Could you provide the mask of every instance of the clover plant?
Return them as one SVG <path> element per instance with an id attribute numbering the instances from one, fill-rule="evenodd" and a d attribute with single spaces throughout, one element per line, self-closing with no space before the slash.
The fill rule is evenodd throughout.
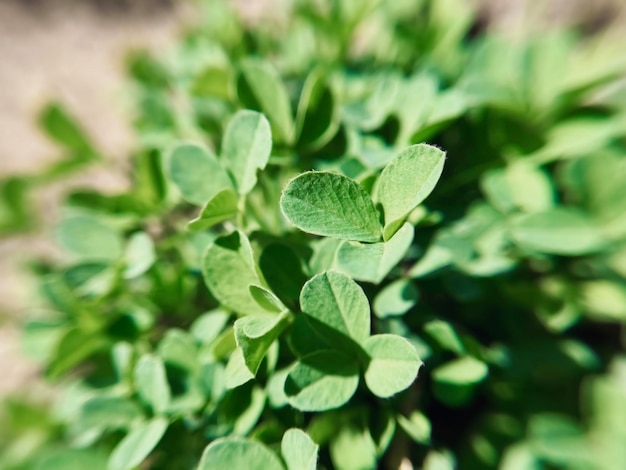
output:
<path id="1" fill-rule="evenodd" d="M 407 468 L 599 469 L 626 468 L 626 389 L 624 385 L 626 290 L 626 100 L 622 81 L 626 60 L 607 43 L 573 30 L 512 39 L 482 30 L 475 11 L 464 1 L 293 0 L 287 13 L 247 23 L 224 2 L 208 1 L 198 22 L 171 50 L 153 55 L 136 51 L 128 56 L 137 140 L 129 190 L 107 195 L 88 189 L 71 191 L 55 236 L 66 255 L 58 262 L 35 262 L 44 312 L 25 323 L 25 345 L 54 384 L 55 406 L 49 411 L 16 397 L 6 402 L 1 447 L 3 469 L 247 469 L 280 470 Z M 101 153 L 58 105 L 44 113 L 44 130 L 64 148 L 68 157 L 41 177 L 13 178 L 3 183 L 5 228 L 24 227 L 32 212 L 25 203 L 27 191 L 74 166 L 97 165 Z"/>

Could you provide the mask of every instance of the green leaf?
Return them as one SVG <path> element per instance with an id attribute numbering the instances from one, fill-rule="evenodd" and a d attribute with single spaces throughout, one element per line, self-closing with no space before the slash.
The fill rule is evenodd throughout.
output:
<path id="1" fill-rule="evenodd" d="M 378 318 L 385 318 L 391 316 L 397 316 L 405 314 L 409 310 L 416 304 L 419 298 L 418 292 L 411 281 L 405 278 L 401 278 L 388 285 L 378 293 L 373 302 L 373 311 Z"/>
<path id="2" fill-rule="evenodd" d="M 287 466 L 287 470 L 316 470 L 317 466 L 317 457 L 319 446 L 313 442 L 311 438 L 306 433 L 299 429 L 293 428 L 286 431 L 281 442 L 281 452 L 284 460 Z"/>
<path id="3" fill-rule="evenodd" d="M 39 117 L 39 123 L 41 127 L 51 139 L 64 147 L 71 152 L 71 158 L 84 161 L 93 160 L 99 156 L 90 140 L 83 130 L 76 121 L 66 110 L 60 103 L 50 103 L 44 107 Z"/>
<path id="4" fill-rule="evenodd" d="M 423 327 L 424 331 L 436 341 L 442 348 L 453 352 L 460 355 L 466 354 L 465 347 L 452 326 L 447 322 L 440 320 L 433 320 L 426 323 Z"/>
<path id="5" fill-rule="evenodd" d="M 145 273 L 153 264 L 156 260 L 156 255 L 153 242 L 150 236 L 144 232 L 135 232 L 130 238 L 127 244 L 125 253 L 126 263 L 126 267 L 124 271 L 124 278 L 129 279 L 135 278 Z"/>
<path id="6" fill-rule="evenodd" d="M 204 451 L 197 470 L 235 469 L 258 470 L 285 470 L 277 455 L 273 453 L 270 449 L 261 443 L 250 439 L 245 439 L 237 437 L 229 437 L 216 440 L 207 446 Z"/>
<path id="7" fill-rule="evenodd" d="M 204 230 L 227 220 L 234 218 L 238 212 L 238 198 L 236 193 L 231 189 L 227 188 L 220 191 L 216 194 L 206 203 L 198 217 L 190 221 L 188 226 L 190 230 Z"/>
<path id="8" fill-rule="evenodd" d="M 258 315 L 248 316 L 238 319 L 234 325 L 235 338 L 238 346 L 242 351 L 245 363 L 252 374 L 256 375 L 262 360 L 270 346 L 278 337 L 290 322 L 292 313 L 286 311 L 280 315 Z"/>
<path id="9" fill-rule="evenodd" d="M 165 371 L 164 363 L 159 357 L 149 354 L 144 354 L 138 361 L 134 370 L 134 380 L 137 391 L 141 399 L 156 413 L 163 413 L 168 407 L 170 403 L 171 394 Z"/>
<path id="10" fill-rule="evenodd" d="M 467 356 L 462 358 L 456 359 L 441 366 L 435 369 L 432 374 L 433 380 L 437 382 L 451 384 L 476 384 L 483 380 L 488 375 L 488 368 L 485 363 L 470 356 Z"/>
<path id="11" fill-rule="evenodd" d="M 120 441 L 111 454 L 108 463 L 107 470 L 130 470 L 138 466 L 152 451 L 157 445 L 163 436 L 168 426 L 168 421 L 164 418 L 154 418 L 153 420 L 143 423 L 135 428 Z"/>
<path id="12" fill-rule="evenodd" d="M 241 110 L 236 113 L 227 125 L 223 138 L 221 156 L 224 165 L 231 173 L 236 183 L 238 194 L 244 195 L 250 192 L 257 182 L 257 170 L 264 169 L 268 162 L 272 147 L 272 137 L 269 123 L 263 114 L 247 110 Z"/>
<path id="13" fill-rule="evenodd" d="M 105 397 L 97 396 L 85 402 L 81 409 L 80 418 L 80 423 L 88 427 L 111 430 L 126 429 L 130 427 L 134 422 L 143 420 L 144 415 L 142 410 L 136 402 L 130 399 L 121 397 Z"/>
<path id="14" fill-rule="evenodd" d="M 429 444 L 431 436 L 431 424 L 428 418 L 422 413 L 418 411 L 414 411 L 407 417 L 400 415 L 397 416 L 397 421 L 401 428 L 416 442 L 422 444 Z"/>
<path id="15" fill-rule="evenodd" d="M 359 379 L 359 365 L 355 359 L 337 350 L 326 350 L 316 352 L 302 358 L 289 373 L 285 382 L 285 391 L 290 405 L 302 411 L 322 411 L 337 408 L 345 404 L 353 395 L 358 385 Z"/>
<path id="16" fill-rule="evenodd" d="M 256 314 L 264 314 L 268 312 L 260 306 L 250 293 L 249 286 L 261 284 L 256 271 L 251 246 L 246 236 L 241 232 L 233 232 L 232 234 L 218 238 L 208 248 L 202 260 L 202 269 L 205 282 L 213 295 L 218 299 L 223 306 L 241 315 Z"/>
<path id="17" fill-rule="evenodd" d="M 99 261 L 113 261 L 120 257 L 123 250 L 121 237 L 119 233 L 108 225 L 102 222 L 97 218 L 86 215 L 80 215 L 67 218 L 61 223 L 57 229 L 57 239 L 62 246 L 82 260 Z"/>
<path id="18" fill-rule="evenodd" d="M 266 115 L 269 120 L 275 140 L 281 143 L 288 144 L 292 142 L 294 137 L 294 126 L 289 97 L 280 77 L 276 70 L 267 62 L 257 59 L 246 59 L 240 66 L 240 72 L 237 82 L 237 89 L 239 98 L 245 107 L 261 112 Z"/>
<path id="19" fill-rule="evenodd" d="M 442 173 L 445 159 L 445 153 L 437 148 L 426 144 L 417 144 L 403 150 L 384 168 L 378 180 L 375 195 L 375 202 L 380 203 L 383 209 L 385 222 L 384 233 L 384 239 L 388 240 L 400 228 L 411 211 L 424 200 L 433 190 Z"/>
<path id="20" fill-rule="evenodd" d="M 242 349 L 238 347 L 236 347 L 231 354 L 225 370 L 225 386 L 229 389 L 235 388 L 247 383 L 254 378 L 254 374 L 250 370 L 246 364 Z"/>
<path id="21" fill-rule="evenodd" d="M 452 361 L 438 367 L 432 372 L 433 388 L 434 395 L 441 401 L 452 407 L 457 407 L 465 405 L 471 399 L 476 385 L 485 379 L 488 374 L 488 368 L 486 364 L 470 356 L 466 356 Z"/>
<path id="22" fill-rule="evenodd" d="M 212 152 L 198 145 L 184 144 L 174 148 L 169 157 L 168 173 L 171 180 L 179 189 L 184 198 L 195 205 L 203 205 L 222 190 L 232 188 L 232 184 L 228 175 Z"/>
<path id="23" fill-rule="evenodd" d="M 409 387 L 415 379 L 422 363 L 414 347 L 407 340 L 400 336 L 391 334 L 381 334 L 369 337 L 364 344 L 364 348 L 370 358 L 365 374 L 365 380 L 368 387 L 376 396 L 387 398 Z"/>
<path id="24" fill-rule="evenodd" d="M 353 426 L 343 426 L 330 443 L 330 452 L 333 463 L 336 469 L 341 470 L 373 470 L 377 468 L 377 452 L 376 445 L 368 431 L 364 428 Z"/>
<path id="25" fill-rule="evenodd" d="M 289 245 L 277 243 L 271 243 L 263 249 L 259 261 L 259 266 L 264 278 L 271 289 L 282 302 L 291 307 L 297 304 L 301 289 L 308 279 L 307 275 L 304 273 L 302 261 Z"/>
<path id="26" fill-rule="evenodd" d="M 323 326 L 348 337 L 359 343 L 363 343 L 370 335 L 370 312 L 368 300 L 362 289 L 351 279 L 343 274 L 330 271 L 315 276 L 304 285 L 300 297 L 301 310 L 310 319 L 315 321 L 311 324 L 325 338 Z"/>
<path id="27" fill-rule="evenodd" d="M 363 188 L 356 182 L 342 175 L 324 172 L 308 172 L 300 175 L 291 180 L 283 191 L 280 201 L 280 206 L 284 214 L 289 221 L 301 230 L 314 234 L 364 242 L 375 242 L 380 241 L 380 226 L 377 213 L 369 196 Z"/>
<path id="28" fill-rule="evenodd" d="M 37 459 L 37 464 L 33 467 L 28 467 L 34 470 L 82 470 L 86 469 L 93 470 L 106 470 L 107 460 L 107 454 L 101 450 L 85 449 L 59 449 L 41 459 Z"/>
<path id="29" fill-rule="evenodd" d="M 322 69 L 316 69 L 308 75 L 303 87 L 298 106 L 296 122 L 297 146 L 308 148 L 318 148 L 324 145 L 337 133 L 340 123 L 340 109 L 336 102 L 336 97 L 332 87 L 326 82 Z"/>
<path id="30" fill-rule="evenodd" d="M 171 328 L 165 334 L 159 343 L 158 350 L 160 356 L 166 365 L 173 366 L 188 372 L 193 373 L 199 369 L 198 354 L 198 350 L 191 334 L 179 329 Z"/>
<path id="31" fill-rule="evenodd" d="M 252 296 L 257 302 L 259 305 L 269 312 L 275 313 L 279 313 L 283 312 L 286 308 L 277 296 L 271 291 L 263 287 L 254 285 L 250 285 L 249 289 Z"/>
<path id="32" fill-rule="evenodd" d="M 528 249 L 545 253 L 560 255 L 581 255 L 597 251 L 603 246 L 604 242 L 602 235 L 596 226 L 594 226 L 590 218 L 576 209 L 564 207 L 525 215 L 513 219 L 510 225 L 510 233 L 514 241 L 523 247 Z"/>
<path id="33" fill-rule="evenodd" d="M 414 228 L 407 222 L 388 241 L 376 243 L 342 242 L 336 255 L 337 269 L 358 280 L 379 284 L 387 275 L 403 258 L 410 246 L 414 236 Z"/>

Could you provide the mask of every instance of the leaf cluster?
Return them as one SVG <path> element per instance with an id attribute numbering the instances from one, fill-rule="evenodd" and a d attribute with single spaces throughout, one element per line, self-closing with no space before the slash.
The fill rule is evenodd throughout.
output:
<path id="1" fill-rule="evenodd" d="M 171 52 L 156 58 L 138 51 L 128 58 L 137 107 L 134 123 L 139 146 L 132 158 L 132 189 L 116 195 L 73 190 L 55 236 L 67 254 L 61 264 L 35 266 L 49 313 L 25 325 L 26 344 L 52 381 L 63 378 L 63 399 L 41 424 L 23 425 L 22 435 L 38 437 L 29 456 L 20 452 L 20 439 L 9 438 L 0 448 L 8 457 L 3 468 L 194 469 L 376 469 L 412 464 L 425 469 L 480 468 L 626 468 L 622 446 L 625 429 L 624 346 L 626 315 L 626 98 L 618 80 L 626 65 L 608 46 L 570 30 L 516 41 L 478 30 L 476 13 L 463 0 L 411 1 L 339 0 L 290 2 L 290 14 L 249 25 L 222 1 L 207 1 L 206 15 Z M 58 130 L 58 141 L 85 159 L 94 152 L 76 134 Z M 7 421 L 41 413 L 17 402 L 7 407 Z"/>

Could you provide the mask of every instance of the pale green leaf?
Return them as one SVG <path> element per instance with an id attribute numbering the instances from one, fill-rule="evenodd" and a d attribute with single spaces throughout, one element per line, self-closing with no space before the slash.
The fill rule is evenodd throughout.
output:
<path id="1" fill-rule="evenodd" d="M 184 198 L 194 204 L 203 205 L 220 191 L 233 187 L 230 178 L 211 151 L 197 145 L 184 144 L 174 148 L 169 157 L 168 173 L 171 180 L 179 189 Z"/>
<path id="2" fill-rule="evenodd" d="M 319 446 L 303 431 L 299 429 L 293 428 L 286 431 L 281 442 L 281 452 L 284 460 L 287 466 L 287 470 L 316 470 L 317 466 L 317 457 Z"/>
<path id="3" fill-rule="evenodd" d="M 145 354 L 138 359 L 134 372 L 134 376 L 135 386 L 140 397 L 146 404 L 150 406 L 155 413 L 162 413 L 168 408 L 171 398 L 171 394 L 165 371 L 163 361 L 159 357 L 149 354 Z"/>
<path id="4" fill-rule="evenodd" d="M 460 355 L 465 354 L 465 348 L 453 327 L 447 322 L 440 320 L 433 320 L 426 323 L 423 327 L 424 331 L 436 341 L 442 348 L 453 352 Z"/>
<path id="5" fill-rule="evenodd" d="M 514 241 L 523 247 L 528 249 L 545 253 L 561 255 L 581 255 L 597 251 L 603 246 L 604 241 L 601 234 L 590 218 L 580 211 L 570 208 L 556 208 L 551 210 L 524 215 L 513 219 L 510 226 L 510 233 Z"/>
<path id="6" fill-rule="evenodd" d="M 202 262 L 202 269 L 205 282 L 211 292 L 220 302 L 224 307 L 232 310 L 241 315 L 268 313 L 256 301 L 252 296 L 249 289 L 250 284 L 259 285 L 260 281 L 256 271 L 251 245 L 243 232 L 233 232 L 232 234 L 218 238 L 210 245 L 204 255 Z"/>
<path id="7" fill-rule="evenodd" d="M 121 235 L 111 227 L 98 219 L 87 215 L 80 215 L 67 218 L 61 222 L 57 229 L 56 235 L 58 240 L 62 247 L 66 249 L 81 260 L 99 261 L 115 261 L 122 253 L 123 249 Z"/>
<path id="8" fill-rule="evenodd" d="M 410 246 L 414 236 L 414 229 L 409 223 L 405 223 L 388 241 L 375 243 L 342 242 L 336 255 L 337 269 L 358 280 L 379 284 L 387 275 L 402 259 Z"/>
<path id="9" fill-rule="evenodd" d="M 255 315 L 243 317 L 237 320 L 234 325 L 235 338 L 238 346 L 242 351 L 244 361 L 250 372 L 256 375 L 258 369 L 266 353 L 270 346 L 278 337 L 287 326 L 291 319 L 291 313 L 287 311 L 280 315 Z"/>
<path id="10" fill-rule="evenodd" d="M 385 240 L 389 240 L 401 226 L 411 211 L 425 199 L 433 190 L 442 173 L 445 159 L 445 153 L 437 148 L 426 144 L 417 144 L 402 150 L 383 170 L 376 185 L 375 201 L 381 204 L 383 209 L 385 222 L 384 235 Z"/>
<path id="11" fill-rule="evenodd" d="M 283 213 L 290 222 L 300 229 L 313 234 L 366 242 L 376 242 L 381 240 L 381 228 L 378 220 L 378 216 L 371 199 L 367 193 L 359 184 L 347 177 L 336 174 L 324 172 L 306 172 L 291 180 L 283 191 L 280 201 L 280 205 Z"/>
<path id="12" fill-rule="evenodd" d="M 410 342 L 400 336 L 391 334 L 382 334 L 369 337 L 364 344 L 364 348 L 370 359 L 365 374 L 365 380 L 368 387 L 376 396 L 387 398 L 402 391 L 410 386 L 417 376 L 418 371 L 422 364 L 417 352 Z"/>
<path id="13" fill-rule="evenodd" d="M 124 278 L 129 279 L 137 277 L 144 273 L 152 266 L 156 259 L 156 255 L 153 242 L 150 236 L 144 232 L 135 232 L 130 238 L 126 247 L 125 257 L 126 259 L 126 268 L 124 272 Z"/>
<path id="14" fill-rule="evenodd" d="M 377 452 L 376 445 L 368 431 L 362 428 L 354 426 L 343 426 L 331 442 L 329 447 L 330 453 L 334 466 L 337 470 L 373 470 L 377 468 Z"/>
<path id="15" fill-rule="evenodd" d="M 302 411 L 322 411 L 337 408 L 345 404 L 352 396 L 356 390 L 359 380 L 359 365 L 355 359 L 337 350 L 326 350 L 316 352 L 302 358 L 289 373 L 285 382 L 285 391 L 290 405 Z"/>
<path id="16" fill-rule="evenodd" d="M 220 223 L 235 217 L 238 212 L 238 197 L 232 189 L 228 188 L 220 191 L 216 194 L 206 203 L 198 217 L 190 221 L 188 226 L 190 230 L 204 230 Z"/>
<path id="17" fill-rule="evenodd" d="M 417 303 L 419 296 L 418 292 L 411 281 L 405 278 L 401 278 L 388 285 L 378 293 L 373 302 L 373 310 L 376 316 L 380 318 L 385 318 L 391 316 L 403 315 Z"/>
<path id="18" fill-rule="evenodd" d="M 265 117 L 260 113 L 248 110 L 241 110 L 235 114 L 228 124 L 224 133 L 221 154 L 221 158 L 225 167 L 230 171 L 236 183 L 238 194 L 244 195 L 251 191 L 257 182 L 256 170 L 263 170 L 268 163 L 272 147 L 272 137 L 269 123 Z"/>
<path id="19" fill-rule="evenodd" d="M 111 454 L 108 463 L 107 470 L 130 470 L 136 467 L 149 455 L 159 442 L 164 434 L 168 426 L 168 421 L 164 418 L 155 418 L 150 421 L 143 423 L 135 428 L 120 441 Z"/>
<path id="20" fill-rule="evenodd" d="M 311 325 L 318 330 L 323 326 L 348 337 L 359 343 L 364 342 L 370 335 L 370 310 L 368 300 L 361 287 L 348 277 L 343 274 L 330 271 L 315 276 L 304 285 L 300 297 L 301 311 L 314 321 Z M 324 331 L 319 332 L 324 336 Z"/>
<path id="21" fill-rule="evenodd" d="M 278 456 L 262 443 L 253 440 L 236 437 L 229 437 L 215 440 L 205 448 L 197 470 L 215 470 L 219 469 L 230 470 L 246 469 L 247 470 L 285 470 Z"/>
<path id="22" fill-rule="evenodd" d="M 289 97 L 279 74 L 269 63 L 259 59 L 247 59 L 240 65 L 240 74 L 237 81 L 237 87 L 239 98 L 245 107 L 264 113 L 269 120 L 275 140 L 281 143 L 292 143 L 294 136 L 294 126 Z"/>
<path id="23" fill-rule="evenodd" d="M 254 378 L 254 374 L 250 370 L 246 364 L 242 349 L 237 346 L 232 352 L 229 358 L 225 371 L 225 385 L 227 389 L 230 389 L 238 387 L 248 382 Z"/>
<path id="24" fill-rule="evenodd" d="M 269 312 L 276 313 L 280 313 L 286 309 L 286 308 L 277 296 L 271 291 L 261 286 L 254 285 L 250 285 L 249 289 L 252 296 L 257 302 L 260 306 Z"/>
<path id="25" fill-rule="evenodd" d="M 426 444 L 430 443 L 431 433 L 431 424 L 429 419 L 422 413 L 418 411 L 414 411 L 407 417 L 400 415 L 397 416 L 397 421 L 401 428 L 417 443 Z"/>
<path id="26" fill-rule="evenodd" d="M 488 373 L 488 368 L 485 363 L 470 356 L 466 356 L 447 363 L 435 369 L 432 374 L 433 380 L 440 383 L 464 385 L 478 383 L 485 379 Z"/>

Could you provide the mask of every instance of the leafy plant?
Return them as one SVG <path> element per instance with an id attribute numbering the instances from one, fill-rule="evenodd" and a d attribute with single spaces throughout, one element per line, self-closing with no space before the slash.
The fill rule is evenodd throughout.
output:
<path id="1" fill-rule="evenodd" d="M 1 446 L 7 469 L 144 468 L 374 469 L 413 465 L 425 468 L 622 468 L 626 463 L 621 447 L 624 415 L 623 351 L 626 316 L 626 262 L 626 100 L 618 81 L 626 64 L 589 38 L 570 31 L 516 41 L 473 30 L 474 12 L 461 0 L 431 2 L 330 0 L 322 2 L 294 2 L 288 18 L 247 25 L 222 2 L 209 1 L 206 20 L 185 36 L 174 53 L 158 58 L 136 52 L 128 61 L 138 103 L 135 125 L 140 146 L 133 158 L 133 187 L 124 194 L 106 195 L 87 190 L 69 193 L 66 217 L 58 224 L 57 239 L 68 254 L 61 265 L 37 264 L 42 294 L 51 313 L 26 324 L 26 342 L 51 379 L 64 378 L 61 402 L 42 424 L 27 425 L 18 435 L 39 436 L 29 453 L 20 452 L 21 439 L 9 436 Z M 85 159 L 91 155 L 83 141 L 63 135 L 59 140 Z M 7 407 L 7 421 L 39 412 L 17 402 Z"/>

